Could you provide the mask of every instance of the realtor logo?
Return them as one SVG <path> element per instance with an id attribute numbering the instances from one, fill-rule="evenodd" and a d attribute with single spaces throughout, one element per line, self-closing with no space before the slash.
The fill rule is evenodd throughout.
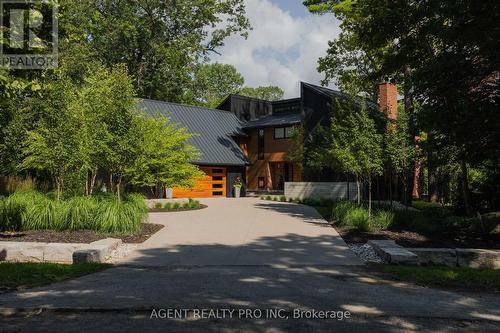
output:
<path id="1" fill-rule="evenodd" d="M 48 69 L 57 67 L 58 63 L 58 9 L 56 0 L 0 0 L 0 67 L 4 68 L 19 69 Z"/>

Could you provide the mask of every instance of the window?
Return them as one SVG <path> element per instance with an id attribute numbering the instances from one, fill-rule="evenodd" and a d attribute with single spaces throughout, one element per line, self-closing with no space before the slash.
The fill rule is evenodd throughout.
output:
<path id="1" fill-rule="evenodd" d="M 277 139 L 284 139 L 285 137 L 285 128 L 275 128 L 274 131 L 274 138 Z"/>
<path id="2" fill-rule="evenodd" d="M 223 194 L 223 192 L 219 191 L 215 192 L 213 192 L 212 195 L 215 196 L 222 196 Z"/>
<path id="3" fill-rule="evenodd" d="M 223 177 L 221 176 L 213 176 L 212 179 L 214 181 L 223 181 Z"/>
<path id="4" fill-rule="evenodd" d="M 264 160 L 264 145 L 265 143 L 264 138 L 265 134 L 264 129 L 259 129 L 258 132 L 259 136 L 258 139 L 258 159 L 260 160 Z"/>
<path id="5" fill-rule="evenodd" d="M 223 184 L 212 184 L 212 188 L 215 189 L 221 189 L 223 188 Z"/>
<path id="6" fill-rule="evenodd" d="M 224 170 L 222 169 L 212 169 L 212 173 L 215 174 L 223 174 L 224 172 Z"/>
<path id="7" fill-rule="evenodd" d="M 295 128 L 292 126 L 288 126 L 290 127 L 282 127 L 274 128 L 274 138 L 277 139 L 287 139 L 292 138 L 295 132 Z"/>
<path id="8" fill-rule="evenodd" d="M 258 188 L 260 189 L 264 189 L 265 187 L 265 177 L 259 177 L 258 180 Z"/>

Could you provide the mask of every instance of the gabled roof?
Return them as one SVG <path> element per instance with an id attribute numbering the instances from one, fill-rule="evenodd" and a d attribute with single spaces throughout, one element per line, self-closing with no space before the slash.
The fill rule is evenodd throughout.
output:
<path id="1" fill-rule="evenodd" d="M 266 116 L 256 120 L 245 123 L 243 127 L 247 129 L 256 128 L 268 127 L 277 126 L 285 126 L 289 125 L 300 124 L 302 120 L 301 114 L 284 114 L 282 115 L 272 115 Z"/>
<path id="2" fill-rule="evenodd" d="M 197 160 L 192 162 L 196 164 L 209 165 L 226 165 L 243 166 L 249 164 L 243 152 L 230 136 L 237 136 L 246 135 L 242 129 L 242 124 L 234 114 L 224 111 L 206 108 L 152 100 L 142 99 L 137 106 L 151 116 L 163 115 L 169 118 L 173 122 L 187 128 L 189 132 L 194 135 L 189 141 L 201 152 L 201 157 Z"/>
<path id="3" fill-rule="evenodd" d="M 364 103 L 369 109 L 373 110 L 380 111 L 379 105 L 368 100 L 360 97 L 354 97 L 348 94 L 335 90 L 315 85 L 303 82 L 300 82 L 302 86 L 312 90 L 326 97 L 331 98 L 335 98 L 352 100 L 360 104 L 360 105 Z"/>

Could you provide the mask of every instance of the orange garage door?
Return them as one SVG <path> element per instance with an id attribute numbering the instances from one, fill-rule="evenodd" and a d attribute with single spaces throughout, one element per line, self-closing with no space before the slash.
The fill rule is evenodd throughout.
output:
<path id="1" fill-rule="evenodd" d="M 218 167 L 199 167 L 206 175 L 196 180 L 195 187 L 191 189 L 175 188 L 173 194 L 174 198 L 199 198 L 222 197 L 226 197 L 226 168 Z"/>

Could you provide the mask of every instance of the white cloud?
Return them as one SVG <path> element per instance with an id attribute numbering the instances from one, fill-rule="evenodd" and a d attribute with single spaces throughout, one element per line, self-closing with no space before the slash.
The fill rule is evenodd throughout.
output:
<path id="1" fill-rule="evenodd" d="M 301 17 L 294 17 L 274 4 L 269 0 L 246 0 L 247 16 L 250 20 L 253 28 L 247 40 L 237 36 L 232 36 L 226 40 L 225 46 L 220 50 L 222 56 L 213 56 L 211 61 L 232 64 L 244 77 L 248 86 L 276 85 L 285 90 L 285 98 L 298 97 L 300 80 L 318 85 L 323 75 L 317 72 L 317 62 L 320 57 L 325 55 L 328 47 L 328 41 L 336 37 L 339 32 L 339 23 L 333 16 L 329 15 L 320 16 L 312 15 Z"/>

